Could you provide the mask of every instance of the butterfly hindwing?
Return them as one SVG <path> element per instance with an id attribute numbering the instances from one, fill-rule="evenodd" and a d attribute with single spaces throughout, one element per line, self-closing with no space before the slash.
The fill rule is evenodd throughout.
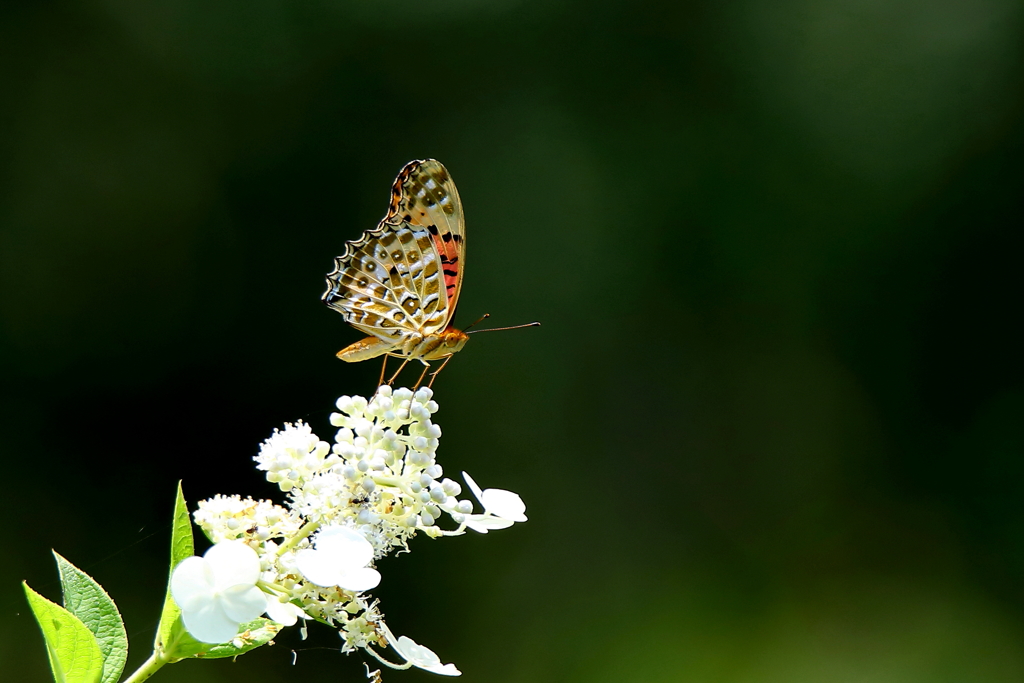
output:
<path id="1" fill-rule="evenodd" d="M 323 297 L 328 306 L 341 312 L 346 321 L 365 332 L 396 343 L 402 339 L 403 331 L 411 325 L 402 303 L 407 303 L 409 290 L 399 268 L 390 255 L 399 240 L 391 225 L 383 224 L 376 229 L 365 233 L 361 239 L 347 243 L 345 253 L 335 259 L 335 270 L 328 275 L 328 288 Z"/>

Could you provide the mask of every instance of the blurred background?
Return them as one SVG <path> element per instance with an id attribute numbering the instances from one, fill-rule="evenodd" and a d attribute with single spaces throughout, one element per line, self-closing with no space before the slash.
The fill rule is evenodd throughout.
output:
<path id="1" fill-rule="evenodd" d="M 1024 367 L 1021 329 L 1024 171 L 1024 10 L 1015 0 L 743 0 L 719 2 L 533 0 L 308 1 L 80 0 L 0 5 L 0 380 L 7 549 L 0 567 L 0 676 L 6 681 L 48 681 L 45 649 L 18 582 L 60 600 L 51 547 L 100 581 L 123 610 L 132 647 L 129 672 L 147 657 L 162 597 L 173 494 L 179 478 L 190 502 L 219 493 L 282 498 L 252 467 L 259 443 L 285 421 L 306 420 L 324 438 L 336 396 L 373 391 L 379 363 L 343 364 L 333 353 L 362 336 L 319 301 L 333 257 L 384 216 L 394 175 L 410 158 L 438 157 L 456 179 L 467 214 L 469 257 L 458 325 L 490 311 L 494 327 L 540 319 L 541 328 L 474 337 L 435 385 L 443 436 L 438 456 L 450 475 L 468 469 L 483 486 L 513 489 L 527 501 L 530 522 L 503 532 L 413 543 L 413 554 L 383 560 L 379 596 L 390 625 L 459 665 L 466 681 L 909 682 L 1024 681 Z M 294 629 L 238 661 L 186 662 L 161 670 L 155 681 L 359 681 L 363 658 L 341 656 L 332 630 L 314 626 L 305 642 Z M 427 672 L 384 672 L 386 682 L 440 680 Z"/>

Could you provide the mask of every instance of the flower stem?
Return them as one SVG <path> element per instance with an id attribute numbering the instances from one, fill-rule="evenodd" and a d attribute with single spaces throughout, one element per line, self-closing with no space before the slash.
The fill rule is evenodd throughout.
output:
<path id="1" fill-rule="evenodd" d="M 364 650 L 385 665 L 393 669 L 402 670 L 411 668 L 412 664 L 407 661 L 400 665 L 392 662 L 386 659 L 374 650 L 371 645 L 364 646 Z"/>
<path id="2" fill-rule="evenodd" d="M 311 521 L 304 525 L 294 536 L 278 548 L 276 555 L 279 557 L 293 548 L 300 542 L 318 529 L 320 525 L 320 521 Z"/>
<path id="3" fill-rule="evenodd" d="M 289 589 L 278 583 L 260 580 L 256 585 L 262 588 L 266 593 L 268 588 L 275 592 L 285 595 L 289 595 L 290 593 Z"/>
<path id="4" fill-rule="evenodd" d="M 155 652 L 128 678 L 122 683 L 140 683 L 148 679 L 167 663 L 169 663 Z"/>

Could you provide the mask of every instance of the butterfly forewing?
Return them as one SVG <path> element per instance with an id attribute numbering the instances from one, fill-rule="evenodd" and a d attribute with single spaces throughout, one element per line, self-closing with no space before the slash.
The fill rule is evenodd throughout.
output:
<path id="1" fill-rule="evenodd" d="M 444 324 L 438 330 L 444 328 L 452 318 L 461 290 L 463 260 L 465 253 L 465 234 L 463 210 L 457 189 L 450 175 L 441 163 L 433 159 L 408 163 L 400 173 L 394 184 L 389 212 L 385 222 L 405 222 L 428 230 L 434 244 L 434 251 L 438 257 L 444 283 L 444 297 L 447 301 L 448 314 Z"/>
<path id="2" fill-rule="evenodd" d="M 462 265 L 465 249 L 463 214 L 457 190 L 443 165 L 434 160 L 409 162 L 394 183 L 388 216 L 374 229 L 367 231 L 360 239 L 346 243 L 346 252 L 335 259 L 335 269 L 327 276 L 328 288 L 322 298 L 329 306 L 339 311 L 350 324 L 385 341 L 399 344 L 410 334 L 430 335 L 442 331 L 450 324 L 461 287 Z"/>

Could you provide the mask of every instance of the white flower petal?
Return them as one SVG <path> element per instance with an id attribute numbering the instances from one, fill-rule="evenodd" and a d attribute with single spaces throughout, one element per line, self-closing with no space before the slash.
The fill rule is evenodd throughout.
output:
<path id="1" fill-rule="evenodd" d="M 207 601 L 214 585 L 214 573 L 205 559 L 193 556 L 184 560 L 177 565 L 172 573 L 170 585 L 172 596 L 179 607 L 183 610 L 196 609 L 193 605 Z"/>
<path id="2" fill-rule="evenodd" d="M 417 665 L 420 668 L 436 674 L 450 676 L 461 676 L 461 671 L 452 663 L 442 665 L 439 660 L 437 663 L 429 666 Z"/>
<path id="3" fill-rule="evenodd" d="M 440 658 L 430 649 L 420 645 L 410 638 L 406 636 L 400 636 L 396 648 L 405 659 L 416 666 L 428 666 L 440 663 Z"/>
<path id="4" fill-rule="evenodd" d="M 338 568 L 329 555 L 310 549 L 304 549 L 295 554 L 295 563 L 300 572 L 310 581 L 318 586 L 327 587 L 336 586 L 339 578 Z"/>
<path id="5" fill-rule="evenodd" d="M 202 558 L 198 557 L 187 558 L 176 567 L 171 578 L 171 593 L 181 610 L 183 623 L 190 634 L 199 641 L 209 643 L 220 643 L 228 641 L 238 633 L 240 624 L 256 618 L 265 611 L 266 601 L 261 590 L 254 585 L 259 577 L 259 560 L 254 550 L 239 541 L 225 541 L 212 546 Z"/>
<path id="6" fill-rule="evenodd" d="M 463 476 L 474 495 L 480 502 L 486 513 L 514 522 L 524 522 L 528 520 L 525 514 L 526 505 L 517 493 L 500 489 L 492 489 L 482 490 L 467 472 L 462 472 Z M 481 530 L 476 526 L 470 526 L 477 530 Z M 493 528 L 505 528 L 503 527 L 489 527 Z"/>
<path id="7" fill-rule="evenodd" d="M 486 533 L 492 529 L 501 529 L 510 527 L 515 523 L 511 520 L 489 515 L 474 514 L 466 516 L 465 521 L 466 526 L 480 533 Z"/>
<path id="8" fill-rule="evenodd" d="M 339 586 L 344 589 L 357 592 L 375 587 L 380 583 L 380 575 L 375 569 L 365 567 L 373 560 L 373 547 L 363 535 L 352 528 L 336 526 L 322 529 L 313 541 L 315 550 L 305 549 L 297 553 L 295 563 L 302 574 L 313 583 L 324 587 Z"/>
<path id="9" fill-rule="evenodd" d="M 338 562 L 350 567 L 365 567 L 373 558 L 373 548 L 363 535 L 353 529 L 346 527 L 329 527 L 321 531 L 317 536 L 315 544 L 317 551 L 328 553 L 336 558 Z"/>
<path id="10" fill-rule="evenodd" d="M 254 585 L 239 584 L 225 590 L 222 594 L 221 604 L 226 615 L 238 623 L 243 623 L 254 620 L 266 610 L 266 594 Z"/>
<path id="11" fill-rule="evenodd" d="M 439 657 L 430 649 L 418 644 L 410 638 L 403 636 L 397 639 L 386 624 L 382 620 L 377 627 L 383 632 L 387 641 L 401 657 L 414 666 L 442 675 L 455 676 L 462 675 L 453 663 L 441 665 Z"/>
<path id="12" fill-rule="evenodd" d="M 460 676 L 461 672 L 453 663 L 449 663 L 442 666 L 429 670 L 434 673 L 449 676 Z"/>
<path id="13" fill-rule="evenodd" d="M 255 551 L 241 541 L 224 541 L 213 546 L 202 556 L 209 564 L 214 574 L 217 590 L 222 590 L 238 584 L 245 584 L 254 585 L 259 578 L 260 572 L 260 565 L 259 558 Z"/>
<path id="14" fill-rule="evenodd" d="M 291 603 L 283 603 L 276 597 L 267 595 L 266 604 L 266 615 L 273 621 L 286 626 L 291 626 L 295 624 L 299 617 L 306 618 L 305 613 L 297 606 Z"/>
<path id="15" fill-rule="evenodd" d="M 430 649 L 417 643 L 406 636 L 401 636 L 396 643 L 392 643 L 398 653 L 412 665 L 425 670 L 443 675 L 457 676 L 462 673 L 452 664 L 442 665 L 439 657 Z"/>
<path id="16" fill-rule="evenodd" d="M 343 571 L 338 577 L 337 585 L 343 589 L 355 592 L 359 592 L 373 589 L 380 583 L 381 577 L 380 573 L 376 570 L 372 568 L 356 568 Z"/>
<path id="17" fill-rule="evenodd" d="M 526 507 L 519 495 L 507 490 L 495 489 L 489 489 L 483 492 L 481 502 L 487 511 L 497 516 L 517 522 L 525 522 L 528 518 L 524 515 Z"/>
<path id="18" fill-rule="evenodd" d="M 226 615 L 217 602 L 211 600 L 206 602 L 198 609 L 186 611 L 182 609 L 182 618 L 186 629 L 192 637 L 201 642 L 214 644 L 228 642 L 239 632 L 239 622 L 232 620 Z"/>
<path id="19" fill-rule="evenodd" d="M 467 472 L 463 471 L 462 475 L 467 484 L 474 495 L 481 503 L 483 506 L 483 494 L 480 488 Z"/>

